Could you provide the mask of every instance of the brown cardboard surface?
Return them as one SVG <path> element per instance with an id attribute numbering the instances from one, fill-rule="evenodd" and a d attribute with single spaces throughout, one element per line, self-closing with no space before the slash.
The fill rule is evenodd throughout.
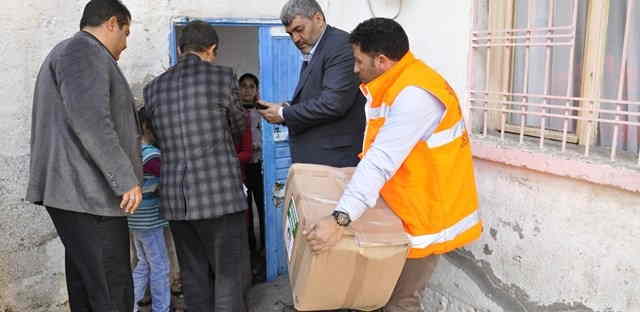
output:
<path id="1" fill-rule="evenodd" d="M 327 310 L 345 308 L 369 311 L 383 307 L 388 301 L 406 260 L 409 246 L 409 242 L 399 218 L 380 200 L 376 206 L 370 209 L 359 219 L 350 225 L 344 238 L 334 247 L 328 251 L 319 255 L 313 255 L 301 233 L 304 225 L 313 223 L 332 212 L 354 170 L 353 168 L 336 168 L 318 165 L 294 164 L 290 170 L 286 189 L 284 218 L 285 230 L 285 244 L 288 250 L 289 264 L 289 276 L 295 307 L 301 311 Z"/>

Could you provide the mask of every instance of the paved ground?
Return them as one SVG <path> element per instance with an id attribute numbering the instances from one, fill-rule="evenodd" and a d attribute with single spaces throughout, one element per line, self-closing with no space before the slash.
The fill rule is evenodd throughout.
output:
<path id="1" fill-rule="evenodd" d="M 248 297 L 249 312 L 293 312 L 298 311 L 293 308 L 293 301 L 289 284 L 288 276 L 281 276 L 277 279 L 269 283 L 265 283 L 254 286 L 249 292 Z M 334 311 L 324 311 L 327 312 L 358 312 L 354 310 L 336 310 Z"/>
<path id="2" fill-rule="evenodd" d="M 291 312 L 295 311 L 292 300 L 287 276 L 281 276 L 276 280 L 269 283 L 264 283 L 256 285 L 249 291 L 247 301 L 249 308 L 249 312 Z M 189 312 L 184 309 L 184 302 L 182 294 L 174 294 L 172 297 L 172 312 Z M 151 312 L 151 305 L 146 305 L 141 307 L 141 312 Z"/>
<path id="3" fill-rule="evenodd" d="M 288 276 L 281 276 L 273 282 L 259 284 L 253 287 L 249 292 L 247 301 L 249 308 L 249 312 L 285 312 L 296 311 L 293 308 L 293 302 L 289 285 Z"/>

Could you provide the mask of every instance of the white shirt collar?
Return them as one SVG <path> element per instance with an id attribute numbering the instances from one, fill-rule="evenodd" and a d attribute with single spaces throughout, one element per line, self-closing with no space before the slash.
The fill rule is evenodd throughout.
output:
<path id="1" fill-rule="evenodd" d="M 310 62 L 320 41 L 321 41 L 328 27 L 328 25 L 325 25 L 325 27 L 323 31 L 318 39 L 314 45 L 309 53 L 310 54 L 302 54 L 302 57 L 303 61 L 307 61 Z"/>

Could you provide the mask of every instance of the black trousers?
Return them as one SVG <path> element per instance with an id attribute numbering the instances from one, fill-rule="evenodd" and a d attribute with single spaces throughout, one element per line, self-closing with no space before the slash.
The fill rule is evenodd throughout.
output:
<path id="1" fill-rule="evenodd" d="M 183 282 L 183 288 L 186 310 L 190 312 L 246 312 L 245 293 L 250 283 L 249 254 L 245 221 L 245 213 L 241 212 L 211 219 L 188 221 L 170 221 L 170 226 L 174 239 Z"/>
<path id="2" fill-rule="evenodd" d="M 248 190 L 247 195 L 247 200 L 249 209 L 252 209 L 252 201 L 256 202 L 258 213 L 259 215 L 261 247 L 265 248 L 265 220 L 264 197 L 264 186 L 262 168 L 262 164 L 260 161 L 259 163 L 249 164 L 246 167 L 246 186 Z M 250 247 L 252 250 L 256 250 L 255 237 L 255 230 L 254 230 L 252 213 L 250 212 L 250 219 L 248 222 L 248 226 Z"/>
<path id="3" fill-rule="evenodd" d="M 128 312 L 133 310 L 133 286 L 130 263 L 129 236 L 126 217 L 105 217 L 46 207 L 65 249 L 65 269 L 70 308 L 72 312 Z"/>

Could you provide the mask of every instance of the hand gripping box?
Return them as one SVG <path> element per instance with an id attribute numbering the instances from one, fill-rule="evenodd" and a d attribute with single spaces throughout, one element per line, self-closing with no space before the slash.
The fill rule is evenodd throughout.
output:
<path id="1" fill-rule="evenodd" d="M 312 224 L 331 213 L 335 207 L 347 183 L 354 172 L 354 168 L 337 168 L 319 165 L 295 164 L 290 168 L 285 195 L 285 210 L 283 214 L 284 239 L 287 252 L 289 276 L 295 308 L 300 311 L 329 310 L 345 308 L 369 311 L 381 308 L 388 302 L 406 260 L 409 248 L 409 241 L 400 220 L 387 206 L 382 199 L 348 227 L 342 240 L 329 250 L 319 255 L 313 255 L 302 233 L 305 224 Z"/>

